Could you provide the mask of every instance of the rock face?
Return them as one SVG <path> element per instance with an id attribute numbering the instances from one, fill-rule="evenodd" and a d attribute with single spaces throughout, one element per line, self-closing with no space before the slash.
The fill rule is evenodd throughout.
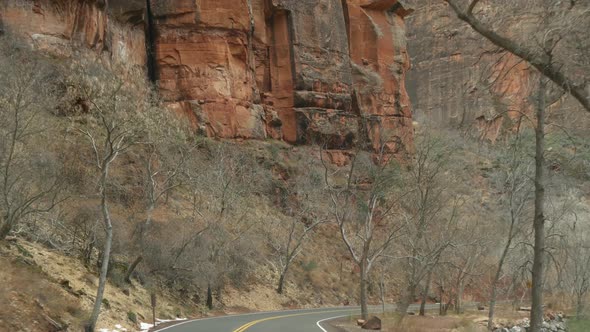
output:
<path id="1" fill-rule="evenodd" d="M 537 85 L 538 74 L 524 62 L 508 53 L 501 51 L 457 18 L 455 14 L 444 1 L 412 0 L 415 11 L 407 20 L 408 40 L 408 50 L 412 57 L 412 68 L 408 73 L 408 89 L 412 101 L 414 117 L 420 122 L 427 121 L 434 125 L 447 126 L 473 132 L 481 138 L 492 141 L 497 140 L 502 134 L 520 127 L 523 121 L 521 114 L 533 114 L 533 100 Z M 504 19 L 496 22 L 495 29 L 508 36 L 514 35 L 526 36 L 537 26 L 531 18 L 531 14 L 524 5 L 512 15 L 497 14 Z M 498 4 L 481 2 L 478 8 L 478 17 L 488 23 L 494 24 L 494 8 L 499 8 Z M 563 112 L 560 117 L 578 107 L 575 102 L 568 99 L 567 103 L 559 105 Z M 518 7 L 515 1 L 513 7 Z"/>
<path id="2" fill-rule="evenodd" d="M 324 143 L 329 149 L 346 150 L 360 137 L 368 138 L 374 149 L 379 149 L 383 141 L 388 151 L 401 152 L 411 148 L 412 124 L 409 101 L 404 82 L 409 60 L 405 47 L 404 17 L 408 12 L 395 0 L 384 1 L 298 0 L 199 0 L 195 1 L 167 0 L 154 7 L 158 77 L 164 98 L 178 111 L 191 115 L 195 124 L 207 135 L 228 138 L 274 138 L 297 144 Z"/>
<path id="3" fill-rule="evenodd" d="M 411 151 L 413 131 L 409 97 L 405 87 L 405 75 L 410 66 L 406 45 L 404 19 L 411 11 L 396 0 L 210 0 L 110 1 L 110 15 L 105 15 L 105 0 L 0 0 L 0 21 L 7 30 L 23 31 L 40 44 L 57 52 L 73 52 L 71 47 L 62 47 L 74 42 L 98 51 L 104 51 L 116 61 L 134 64 L 153 63 L 153 78 L 158 82 L 162 96 L 171 108 L 186 115 L 201 132 L 211 137 L 257 139 L 270 138 L 281 139 L 294 144 L 320 143 L 335 151 L 350 150 L 359 140 L 373 149 L 402 154 Z"/>

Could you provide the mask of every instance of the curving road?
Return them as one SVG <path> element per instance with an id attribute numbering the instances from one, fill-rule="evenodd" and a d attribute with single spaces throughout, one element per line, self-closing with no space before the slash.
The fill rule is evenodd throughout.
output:
<path id="1" fill-rule="evenodd" d="M 225 316 L 188 321 L 169 327 L 157 331 L 176 332 L 308 332 L 337 332 L 338 330 L 329 325 L 328 321 L 336 318 L 345 317 L 352 315 L 360 315 L 360 307 L 337 307 L 333 308 L 293 310 L 272 312 L 267 312 Z M 371 307 L 371 311 L 380 313 L 381 307 Z M 439 308 L 436 304 L 427 305 L 428 309 Z M 410 310 L 416 310 L 418 306 L 411 306 Z M 387 306 L 388 311 L 395 308 L 392 306 Z"/>

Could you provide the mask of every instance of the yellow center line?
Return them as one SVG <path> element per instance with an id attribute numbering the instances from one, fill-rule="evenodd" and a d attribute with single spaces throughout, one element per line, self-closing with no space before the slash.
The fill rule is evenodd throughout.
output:
<path id="1" fill-rule="evenodd" d="M 339 310 L 323 311 L 303 313 L 293 314 L 278 316 L 269 317 L 253 321 L 250 322 L 243 325 L 237 329 L 232 332 L 243 332 L 247 330 L 249 328 L 259 323 L 272 320 L 284 318 L 300 316 L 316 314 L 321 314 L 341 312 L 354 311 L 354 309 L 348 310 L 343 309 Z"/>

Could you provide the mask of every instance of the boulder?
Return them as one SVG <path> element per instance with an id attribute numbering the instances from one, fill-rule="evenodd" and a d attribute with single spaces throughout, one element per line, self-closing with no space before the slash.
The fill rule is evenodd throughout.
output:
<path id="1" fill-rule="evenodd" d="M 373 316 L 361 326 L 362 329 L 369 330 L 381 330 L 381 319 L 375 316 Z"/>

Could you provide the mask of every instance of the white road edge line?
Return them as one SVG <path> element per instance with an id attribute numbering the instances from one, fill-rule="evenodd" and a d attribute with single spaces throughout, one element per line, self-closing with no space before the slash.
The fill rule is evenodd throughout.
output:
<path id="1" fill-rule="evenodd" d="M 349 315 L 343 315 L 332 317 L 327 318 L 317 321 L 316 324 L 323 332 L 329 332 L 321 326 L 321 324 L 322 322 L 331 320 L 344 317 L 350 316 L 352 314 L 347 314 Z"/>

